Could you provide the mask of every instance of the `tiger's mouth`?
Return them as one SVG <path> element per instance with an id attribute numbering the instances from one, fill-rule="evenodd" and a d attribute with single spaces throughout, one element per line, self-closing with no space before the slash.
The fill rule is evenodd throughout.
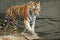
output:
<path id="1" fill-rule="evenodd" d="M 34 15 L 38 16 L 39 14 L 39 12 L 33 12 Z"/>

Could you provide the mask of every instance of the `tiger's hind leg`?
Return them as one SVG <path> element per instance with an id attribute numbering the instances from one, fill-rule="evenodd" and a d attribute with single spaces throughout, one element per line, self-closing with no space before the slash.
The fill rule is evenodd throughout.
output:
<path id="1" fill-rule="evenodd" d="M 13 26 L 14 30 L 13 28 L 14 32 L 17 28 L 18 24 L 18 16 L 16 16 L 13 21 Z"/>
<path id="2" fill-rule="evenodd" d="M 14 30 L 13 28 L 14 32 L 17 28 L 18 21 L 15 21 L 13 26 Z"/>

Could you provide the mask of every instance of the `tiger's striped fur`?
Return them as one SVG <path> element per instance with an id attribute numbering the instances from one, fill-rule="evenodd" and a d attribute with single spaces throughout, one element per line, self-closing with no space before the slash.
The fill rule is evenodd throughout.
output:
<path id="1" fill-rule="evenodd" d="M 40 7 L 40 3 L 33 2 L 29 2 L 29 3 L 22 5 L 18 5 L 10 7 L 7 11 L 7 14 L 9 22 L 11 22 L 14 26 L 15 28 L 13 29 L 16 29 L 15 20 L 16 19 L 18 18 L 16 17 L 22 17 L 24 21 L 23 21 L 26 29 L 31 33 L 36 33 L 34 32 L 34 28 L 36 17 L 38 14 L 39 16 Z M 8 25 L 9 25 L 9 24 L 8 23 Z"/>

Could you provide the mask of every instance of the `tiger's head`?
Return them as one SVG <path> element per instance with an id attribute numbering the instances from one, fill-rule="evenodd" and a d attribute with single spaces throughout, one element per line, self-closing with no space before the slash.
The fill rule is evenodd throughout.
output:
<path id="1" fill-rule="evenodd" d="M 41 8 L 40 7 L 40 1 L 39 3 L 35 2 L 30 2 L 31 5 L 30 10 L 30 12 L 31 10 L 34 15 L 39 15 L 39 12 Z"/>

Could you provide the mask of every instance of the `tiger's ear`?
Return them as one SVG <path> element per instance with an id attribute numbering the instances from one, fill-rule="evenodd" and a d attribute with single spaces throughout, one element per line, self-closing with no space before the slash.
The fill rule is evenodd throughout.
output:
<path id="1" fill-rule="evenodd" d="M 39 12 L 41 9 L 40 2 L 38 4 L 39 8 Z"/>
<path id="2" fill-rule="evenodd" d="M 40 8 L 40 1 L 38 4 Z"/>
<path id="3" fill-rule="evenodd" d="M 27 4 L 31 5 L 32 3 L 32 1 L 31 1 Z"/>
<path id="4" fill-rule="evenodd" d="M 39 4 L 40 6 L 40 1 Z"/>

